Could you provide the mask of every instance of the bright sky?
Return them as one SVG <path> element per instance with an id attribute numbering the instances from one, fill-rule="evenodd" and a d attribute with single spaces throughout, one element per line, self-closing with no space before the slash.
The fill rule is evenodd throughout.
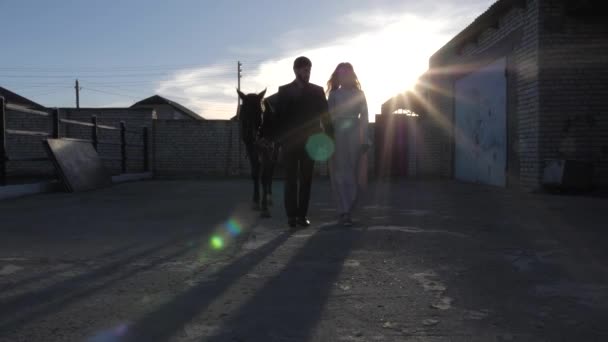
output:
<path id="1" fill-rule="evenodd" d="M 313 62 L 311 82 L 324 86 L 337 63 L 347 61 L 353 64 L 367 96 L 371 115 L 379 113 L 381 104 L 390 97 L 411 87 L 419 76 L 427 70 L 429 57 L 491 5 L 494 0 L 439 0 L 426 2 L 410 0 L 311 0 L 307 1 L 269 0 L 247 1 L 225 0 L 104 0 L 0 0 L 0 31 L 3 37 L 3 47 L 0 56 L 0 85 L 46 106 L 75 106 L 74 81 L 78 77 L 81 88 L 81 107 L 126 106 L 157 93 L 180 103 L 209 119 L 227 119 L 234 115 L 236 107 L 237 61 L 244 63 L 241 87 L 244 92 L 258 92 L 267 87 L 269 95 L 277 91 L 278 86 L 293 81 L 292 60 L 299 55 L 307 55 Z"/>

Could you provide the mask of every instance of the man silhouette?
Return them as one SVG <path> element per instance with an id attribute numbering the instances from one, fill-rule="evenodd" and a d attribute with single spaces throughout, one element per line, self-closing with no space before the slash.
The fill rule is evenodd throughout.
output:
<path id="1" fill-rule="evenodd" d="M 328 105 L 323 88 L 309 82 L 312 64 L 308 58 L 302 56 L 295 59 L 292 67 L 296 78 L 293 82 L 279 87 L 277 100 L 275 132 L 282 146 L 283 156 L 286 172 L 284 203 L 289 225 L 292 229 L 297 226 L 308 227 L 311 221 L 307 218 L 310 196 L 314 164 L 314 160 L 307 151 L 306 145 L 311 136 L 322 132 L 322 122 L 324 127 L 329 127 L 328 114 Z"/>

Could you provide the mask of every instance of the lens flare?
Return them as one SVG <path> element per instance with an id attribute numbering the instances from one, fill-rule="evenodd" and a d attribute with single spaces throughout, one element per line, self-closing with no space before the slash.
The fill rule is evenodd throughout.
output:
<path id="1" fill-rule="evenodd" d="M 203 249 L 202 248 L 198 255 L 198 259 L 197 260 L 200 265 L 205 264 L 208 260 L 207 255 L 206 253 L 208 252 Z"/>
<path id="2" fill-rule="evenodd" d="M 226 225 L 228 232 L 234 236 L 235 236 L 239 235 L 242 231 L 242 227 L 240 223 L 235 219 L 230 219 L 227 223 Z"/>
<path id="3" fill-rule="evenodd" d="M 224 240 L 219 236 L 213 236 L 210 241 L 211 247 L 214 249 L 219 249 L 223 248 L 224 244 Z"/>
<path id="4" fill-rule="evenodd" d="M 334 151 L 334 143 L 330 137 L 323 133 L 319 133 L 309 137 L 305 147 L 308 154 L 313 160 L 318 161 L 326 161 L 333 155 Z"/>

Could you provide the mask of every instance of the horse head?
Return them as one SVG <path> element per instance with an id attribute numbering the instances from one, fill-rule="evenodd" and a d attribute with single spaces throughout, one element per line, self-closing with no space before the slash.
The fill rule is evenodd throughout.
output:
<path id="1" fill-rule="evenodd" d="M 254 140 L 262 121 L 262 117 L 264 110 L 263 102 L 266 91 L 266 89 L 258 94 L 254 93 L 246 94 L 237 89 L 238 95 L 242 102 L 239 108 L 238 119 L 242 128 L 242 136 L 245 142 L 251 142 Z"/>
<path id="2" fill-rule="evenodd" d="M 250 118 L 262 115 L 263 111 L 263 102 L 266 91 L 266 89 L 258 94 L 254 93 L 246 94 L 237 89 L 238 96 L 243 101 L 240 107 L 239 118 L 241 121 L 246 120 Z"/>

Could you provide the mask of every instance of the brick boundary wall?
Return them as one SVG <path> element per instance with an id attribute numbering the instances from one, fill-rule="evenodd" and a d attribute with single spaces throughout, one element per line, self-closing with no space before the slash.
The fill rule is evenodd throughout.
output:
<path id="1" fill-rule="evenodd" d="M 233 121 L 219 120 L 194 121 L 189 120 L 154 120 L 152 143 L 154 153 L 152 170 L 157 178 L 194 178 L 208 176 L 232 176 L 244 174 L 249 171 L 249 162 L 246 158 L 246 151 L 239 138 L 238 123 Z"/>
<path id="2" fill-rule="evenodd" d="M 81 121 L 90 123 L 92 115 L 98 115 L 98 124 L 119 127 L 121 121 L 125 121 L 128 129 L 135 129 L 141 131 L 144 126 L 148 127 L 149 162 L 151 167 L 152 150 L 151 145 L 152 110 L 146 109 L 114 108 L 59 108 L 59 118 Z M 25 179 L 46 179 L 55 177 L 55 169 L 50 161 L 17 161 L 8 163 L 7 171 L 9 182 Z M 44 158 L 48 157 L 42 143 L 43 138 L 39 137 L 8 135 L 7 144 L 9 157 L 18 158 Z M 50 133 L 52 128 L 51 117 L 44 117 L 8 110 L 7 127 L 11 129 L 48 132 Z M 143 151 L 141 147 L 127 146 L 127 173 L 143 172 Z M 59 128 L 60 137 L 91 139 L 91 128 L 60 123 Z M 102 145 L 98 146 L 101 158 L 121 158 L 120 145 Z M 120 143 L 120 131 L 99 130 L 98 140 Z M 121 162 L 104 160 L 104 164 L 113 175 L 121 174 Z M 142 144 L 141 135 L 127 134 L 127 141 L 137 144 Z M 53 109 L 48 109 L 50 114 Z"/>
<path id="3" fill-rule="evenodd" d="M 141 133 L 143 127 L 148 127 L 148 154 L 149 166 L 151 169 L 153 155 L 152 148 L 152 109 L 122 108 L 60 108 L 60 114 L 68 119 L 77 121 L 90 122 L 93 115 L 97 115 L 97 121 L 99 125 L 105 125 L 119 128 L 121 120 L 125 122 L 127 130 L 134 130 L 140 132 L 140 134 L 126 133 L 127 149 L 127 173 L 134 173 L 143 172 L 143 147 L 129 146 L 129 144 L 134 144 L 141 145 L 143 142 Z M 103 160 L 104 164 L 113 175 L 121 174 L 121 147 L 117 145 L 100 144 L 98 147 L 98 152 L 101 158 L 111 158 L 117 160 Z M 92 129 L 90 127 L 60 124 L 63 131 L 62 136 L 73 138 L 91 139 Z M 112 130 L 98 129 L 98 140 L 116 143 L 120 142 L 120 130 Z"/>
<path id="4" fill-rule="evenodd" d="M 577 16 L 567 12 L 563 1 L 551 0 L 542 0 L 541 5 L 540 30 L 540 107 L 541 113 L 540 154 L 541 162 L 555 158 L 588 161 L 594 164 L 593 184 L 597 186 L 608 186 L 608 28 L 605 22 L 605 15 L 601 17 Z"/>
<path id="5" fill-rule="evenodd" d="M 240 139 L 238 122 L 223 120 L 190 121 L 184 120 L 154 120 L 153 137 L 153 171 L 156 178 L 196 178 L 208 176 L 238 176 L 245 177 L 250 176 L 250 164 L 243 144 Z M 320 177 L 328 177 L 328 171 L 327 162 L 315 162 L 315 176 Z M 275 178 L 281 178 L 284 172 L 280 159 L 275 174 Z M 373 175 L 373 155 L 371 152 L 368 159 L 370 175 Z M 370 123 L 370 137 L 373 142 L 373 123 Z"/>
<path id="6" fill-rule="evenodd" d="M 7 176 L 9 183 L 14 180 L 25 179 L 36 179 L 40 178 L 44 179 L 53 178 L 55 174 L 54 167 L 50 161 L 9 161 L 7 164 Z M 9 158 L 46 158 L 47 154 L 44 148 L 42 137 L 11 135 L 7 135 L 7 151 Z M 7 128 L 11 129 L 31 131 L 50 132 L 52 127 L 51 118 L 28 114 L 12 110 L 7 110 Z"/>
<path id="7" fill-rule="evenodd" d="M 98 115 L 98 124 L 119 127 L 120 121 L 125 121 L 128 129 L 140 129 L 144 126 L 149 127 L 149 166 L 157 178 L 193 178 L 209 176 L 232 176 L 245 177 L 250 176 L 250 166 L 246 150 L 240 139 L 238 122 L 223 120 L 194 121 L 190 120 L 151 120 L 151 110 L 143 109 L 103 108 L 60 108 L 59 112 L 60 118 L 87 122 L 91 122 L 92 115 Z M 9 178 L 51 178 L 55 176 L 55 170 L 50 162 L 22 162 L 9 164 Z M 8 144 L 10 155 L 21 157 L 47 157 L 40 138 L 10 136 Z M 51 120 L 47 118 L 34 117 L 19 113 L 9 113 L 9 127 L 14 129 L 51 131 Z M 91 139 L 91 127 L 60 124 L 60 136 L 74 138 Z M 127 164 L 128 172 L 143 172 L 142 151 L 140 147 L 127 148 Z M 101 158 L 120 158 L 120 145 L 98 145 Z M 120 131 L 109 130 L 99 130 L 99 141 L 120 142 Z M 315 173 L 316 177 L 328 177 L 328 162 L 315 162 Z M 104 165 L 115 175 L 120 173 L 120 160 L 110 161 L 104 160 Z M 369 176 L 374 176 L 374 157 L 372 148 L 368 158 Z M 275 178 L 283 178 L 283 168 L 280 160 L 275 173 Z M 127 141 L 141 144 L 140 136 L 127 136 Z M 374 123 L 370 123 L 370 140 L 374 141 Z"/>

